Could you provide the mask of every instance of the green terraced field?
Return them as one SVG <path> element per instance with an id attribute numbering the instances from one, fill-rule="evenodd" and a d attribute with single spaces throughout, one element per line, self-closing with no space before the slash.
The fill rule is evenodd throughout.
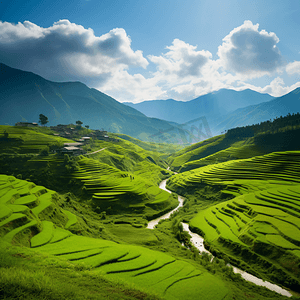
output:
<path id="1" fill-rule="evenodd" d="M 197 190 L 198 184 L 223 187 L 223 192 L 232 194 L 234 198 L 209 207 L 199 212 L 190 222 L 190 226 L 193 230 L 202 234 L 207 242 L 228 255 L 232 249 L 245 249 L 240 251 L 255 253 L 264 260 L 271 262 L 276 268 L 280 269 L 300 286 L 299 278 L 300 274 L 300 260 L 297 254 L 300 248 L 300 151 L 287 151 L 285 152 L 277 152 L 262 156 L 254 157 L 250 159 L 238 160 L 207 166 L 173 176 L 168 182 L 168 186 L 174 190 L 187 188 Z M 287 260 L 294 262 L 295 268 L 287 267 Z M 253 254 L 248 254 L 249 259 Z"/>
<path id="2" fill-rule="evenodd" d="M 188 187 L 202 183 L 214 185 L 222 185 L 226 186 L 228 191 L 237 192 L 241 194 L 256 190 L 261 190 L 273 187 L 279 184 L 282 185 L 287 185 L 300 183 L 300 179 L 299 175 L 300 169 L 300 152 L 296 151 L 291 152 L 285 151 L 287 152 L 276 152 L 262 156 L 258 156 L 248 159 L 236 160 L 207 166 L 179 174 L 173 176 L 169 183 L 169 187 Z"/>
<path id="3" fill-rule="evenodd" d="M 5 240 L 12 241 L 18 234 L 19 236 L 29 228 L 33 227 L 37 228 L 38 223 L 36 219 L 32 218 L 33 215 L 37 216 L 52 204 L 52 196 L 56 193 L 45 188 L 23 180 L 19 180 L 12 176 L 1 176 L 0 179 L 0 224 L 0 230 L 1 234 Z M 40 243 L 45 243 L 49 241 L 52 236 L 49 232 L 54 224 L 43 221 L 46 223 L 41 223 L 42 231 L 37 235 L 33 237 L 32 245 L 40 245 Z"/>
<path id="4" fill-rule="evenodd" d="M 41 221 L 38 217 L 41 211 L 44 211 L 51 199 L 52 191 L 45 189 L 42 195 L 38 196 L 37 190 L 42 190 L 31 183 L 16 179 L 10 176 L 0 176 L 0 192 L 2 187 L 8 189 L 7 194 L 11 190 L 17 190 L 17 186 L 28 187 L 29 194 L 25 196 L 11 193 L 16 197 L 7 204 L 1 204 L 0 239 L 13 243 L 20 242 L 29 246 L 36 251 L 57 257 L 64 260 L 68 260 L 80 266 L 85 266 L 100 274 L 110 278 L 124 281 L 152 291 L 168 299 L 197 299 L 200 293 L 204 295 L 200 299 L 228 299 L 229 290 L 221 279 L 208 273 L 201 265 L 197 267 L 188 262 L 173 257 L 167 254 L 138 246 L 126 244 L 120 244 L 106 240 L 74 235 L 69 231 L 56 226 L 51 221 L 45 220 Z M 15 203 L 16 201 L 24 206 L 35 205 L 33 213 L 28 210 L 23 213 L 15 213 L 11 207 L 20 205 Z M 69 228 L 77 222 L 77 217 L 65 209 L 60 212 L 69 218 L 65 227 Z M 149 229 L 149 243 L 153 238 L 153 233 Z M 33 196 L 34 202 L 27 200 L 28 196 Z M 118 225 L 111 229 L 117 230 Z M 39 197 L 44 200 L 39 202 Z M 217 291 L 214 286 L 218 286 Z"/>
<path id="5" fill-rule="evenodd" d="M 22 127 L 8 126 L 0 125 L 0 136 L 2 136 L 5 131 L 8 133 L 8 140 L 2 140 L 0 148 L 1 153 L 7 153 L 16 152 L 20 154 L 33 153 L 38 153 L 47 146 L 51 144 L 58 144 L 63 145 L 63 143 L 67 143 L 71 141 L 70 140 L 52 135 L 42 133 L 35 130 L 31 128 Z M 11 151 L 12 146 L 14 150 Z"/>
<path id="6" fill-rule="evenodd" d="M 66 210 L 63 210 L 64 214 L 66 214 L 66 215 L 68 219 L 67 224 L 66 222 L 65 229 L 67 229 L 71 227 L 71 226 L 77 223 L 77 217 L 73 214 L 70 212 Z"/>
<path id="7" fill-rule="evenodd" d="M 84 264 L 91 267 L 97 272 L 104 274 L 110 278 L 115 278 L 130 282 L 156 292 L 166 297 L 166 299 L 197 299 L 200 293 L 204 293 L 202 299 L 224 299 L 229 291 L 221 280 L 208 273 L 203 269 L 198 269 L 187 262 L 175 259 L 166 254 L 137 246 L 117 244 L 113 242 L 77 236 L 72 236 L 59 242 L 35 248 L 38 251 L 46 252 L 79 264 Z M 213 286 L 219 286 L 216 291 Z"/>
<path id="8" fill-rule="evenodd" d="M 162 190 L 151 182 L 146 180 L 140 176 L 121 171 L 104 163 L 88 158 L 81 158 L 78 162 L 80 170 L 73 173 L 73 178 L 84 183 L 85 192 L 93 197 L 93 202 L 103 210 L 109 207 L 115 210 L 122 210 L 135 211 L 146 214 L 148 210 L 151 215 L 155 215 L 161 211 L 169 210 L 175 206 L 176 206 L 177 202 L 170 194 Z"/>

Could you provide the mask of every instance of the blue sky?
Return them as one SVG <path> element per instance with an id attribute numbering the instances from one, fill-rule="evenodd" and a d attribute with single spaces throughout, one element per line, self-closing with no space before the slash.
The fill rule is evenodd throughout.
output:
<path id="1" fill-rule="evenodd" d="M 0 1 L 0 61 L 12 67 L 34 72 L 50 80 L 57 81 L 81 81 L 91 87 L 96 88 L 122 102 L 126 101 L 139 102 L 144 100 L 173 98 L 177 100 L 189 100 L 221 88 L 230 88 L 238 90 L 248 88 L 276 96 L 280 96 L 300 86 L 300 2 L 295 0 L 291 1 L 266 0 L 256 1 L 214 0 L 208 1 L 180 0 L 138 0 L 108 1 L 104 0 L 40 1 Z"/>

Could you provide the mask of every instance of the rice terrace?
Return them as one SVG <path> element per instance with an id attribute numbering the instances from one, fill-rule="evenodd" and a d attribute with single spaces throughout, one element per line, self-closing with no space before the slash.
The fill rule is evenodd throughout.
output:
<path id="1" fill-rule="evenodd" d="M 289 295 L 296 299 L 300 288 L 300 177 L 300 156 L 297 124 L 274 131 L 264 132 L 262 123 L 251 137 L 235 135 L 230 132 L 181 149 L 176 144 L 156 144 L 152 142 L 143 142 L 128 136 L 109 133 L 105 139 L 93 138 L 94 131 L 74 125 L 68 125 L 75 129 L 74 137 L 84 134 L 93 137 L 82 145 L 82 155 L 63 154 L 60 150 L 63 145 L 77 142 L 55 135 L 55 128 L 39 127 L 1 126 L 0 226 L 1 242 L 1 293 L 4 299 L 98 299 L 102 297 L 121 299 L 201 299 L 224 299 L 282 299 Z M 283 295 L 246 281 L 233 272 L 232 265 L 279 286 L 290 292 Z M 204 246 L 215 258 L 205 252 L 201 252 L 191 243 L 189 234 L 183 230 L 181 222 L 187 222 L 191 230 L 204 237 Z M 178 208 L 167 220 L 158 218 L 178 206 L 178 194 L 184 197 L 183 206 Z M 276 142 L 283 133 L 289 136 L 290 142 L 280 146 Z M 147 229 L 148 222 L 156 218 L 160 220 L 155 228 Z M 168 192 L 157 185 L 163 180 L 167 180 Z M 262 136 L 269 139 L 268 147 L 261 147 Z M 68 288 L 61 284 L 61 280 L 68 282 Z M 295 116 L 286 116 L 286 123 Z M 178 161 L 181 161 L 181 169 L 177 168 Z"/>
<path id="2" fill-rule="evenodd" d="M 4 1 L 0 6 L 0 300 L 252 300 L 300 300 L 300 38 L 300 2 L 293 0 L 254 0 L 250 1 L 222 0 L 123 1 L 119 0 L 29 1 Z"/>

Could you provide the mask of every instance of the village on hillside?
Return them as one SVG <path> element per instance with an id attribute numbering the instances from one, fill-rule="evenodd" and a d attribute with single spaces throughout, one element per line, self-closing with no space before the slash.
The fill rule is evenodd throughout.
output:
<path id="1" fill-rule="evenodd" d="M 52 131 L 57 132 L 53 135 L 66 138 L 74 141 L 75 142 L 65 143 L 62 148 L 56 150 L 56 153 L 61 154 L 67 154 L 75 156 L 87 154 L 85 150 L 81 147 L 89 143 L 93 139 L 108 141 L 117 142 L 120 140 L 113 138 L 109 137 L 107 131 L 103 130 L 93 130 L 86 135 L 87 136 L 78 137 L 81 129 L 81 125 L 77 126 L 72 124 L 66 125 L 59 124 L 56 126 L 51 126 L 49 127 Z M 29 127 L 33 128 L 35 127 L 39 127 L 38 123 L 34 122 L 16 122 L 15 126 L 25 127 Z"/>

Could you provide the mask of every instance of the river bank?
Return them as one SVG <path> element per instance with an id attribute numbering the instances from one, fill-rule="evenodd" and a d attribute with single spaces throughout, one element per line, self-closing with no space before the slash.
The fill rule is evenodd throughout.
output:
<path id="1" fill-rule="evenodd" d="M 284 289 L 279 286 L 263 280 L 233 266 L 233 273 L 239 273 L 246 280 L 255 284 L 259 286 L 263 286 L 284 296 L 291 297 L 292 295 L 290 292 Z M 204 239 L 199 235 L 190 231 L 188 223 L 182 223 L 183 229 L 184 231 L 188 232 L 191 237 L 190 241 L 191 241 L 194 246 L 199 250 L 199 255 L 204 252 L 211 254 L 209 251 L 204 248 Z M 150 229 L 154 229 L 159 222 L 161 220 L 170 218 L 171 215 L 181 207 L 182 207 L 184 202 L 184 198 L 178 195 L 179 205 L 174 209 L 168 213 L 160 217 L 149 222 L 147 228 Z M 166 187 L 167 178 L 161 182 L 159 186 L 162 189 L 170 193 L 172 193 Z"/>

